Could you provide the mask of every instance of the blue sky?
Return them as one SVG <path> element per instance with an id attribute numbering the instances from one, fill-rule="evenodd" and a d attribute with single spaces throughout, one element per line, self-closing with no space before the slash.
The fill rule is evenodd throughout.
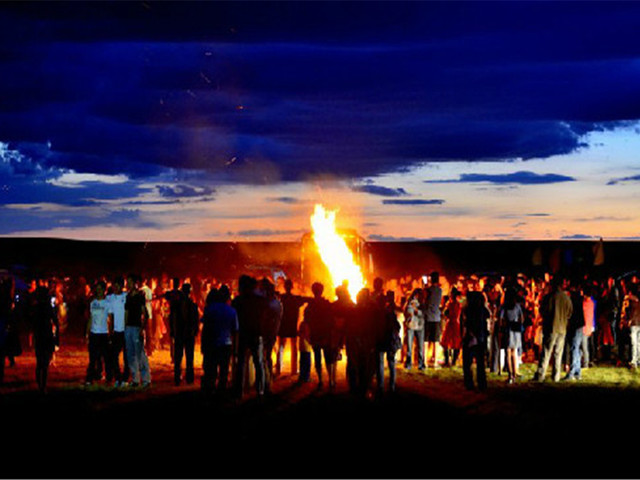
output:
<path id="1" fill-rule="evenodd" d="M 0 235 L 135 240 L 296 240 L 307 229 L 314 202 L 340 208 L 339 221 L 373 240 L 448 238 L 638 238 L 640 163 L 640 4 L 633 2 L 178 2 L 3 3 L 0 11 Z"/>

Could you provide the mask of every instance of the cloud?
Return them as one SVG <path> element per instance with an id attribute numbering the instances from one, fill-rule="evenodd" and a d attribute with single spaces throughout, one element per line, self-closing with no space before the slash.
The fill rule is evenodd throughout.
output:
<path id="1" fill-rule="evenodd" d="M 278 236 L 287 235 L 300 234 L 305 231 L 301 229 L 249 229 L 247 230 L 242 230 L 235 232 L 229 231 L 226 235 L 233 236 L 255 237 L 258 236 Z"/>
<path id="2" fill-rule="evenodd" d="M 281 197 L 272 197 L 268 198 L 268 201 L 272 202 L 288 204 L 296 204 L 301 203 L 301 200 L 297 198 L 289 196 L 283 196 Z"/>
<path id="3" fill-rule="evenodd" d="M 611 179 L 611 180 L 607 182 L 607 185 L 615 185 L 619 183 L 626 182 L 631 182 L 640 181 L 640 175 L 635 175 L 633 176 L 629 176 L 615 179 Z"/>
<path id="4" fill-rule="evenodd" d="M 519 171 L 514 173 L 504 174 L 486 174 L 462 173 L 458 179 L 442 180 L 425 180 L 424 183 L 482 183 L 484 182 L 498 184 L 511 184 L 530 185 L 547 184 L 576 181 L 575 178 L 565 175 L 549 173 L 545 174 L 540 174 L 529 171 Z"/>
<path id="5" fill-rule="evenodd" d="M 352 186 L 350 190 L 357 192 L 361 192 L 379 196 L 392 197 L 407 196 L 408 194 L 404 188 L 390 188 L 388 187 L 370 184 L 362 185 Z"/>
<path id="6" fill-rule="evenodd" d="M 33 231 L 46 231 L 60 228 L 69 229 L 80 229 L 98 226 L 116 226 L 126 228 L 164 228 L 157 222 L 149 219 L 138 209 L 116 209 L 111 211 L 104 209 L 86 209 L 70 211 L 66 210 L 57 211 L 34 209 L 27 210 L 10 208 L 2 206 L 0 210 L 0 234 L 5 235 Z"/>
<path id="7" fill-rule="evenodd" d="M 440 205 L 445 203 L 445 200 L 439 199 L 386 199 L 381 201 L 385 205 Z"/>
<path id="8" fill-rule="evenodd" d="M 573 234 L 571 235 L 566 235 L 561 237 L 561 239 L 566 240 L 580 240 L 595 239 L 600 237 L 586 234 Z"/>
<path id="9" fill-rule="evenodd" d="M 175 185 L 156 185 L 156 188 L 161 197 L 173 199 L 184 198 L 189 198 L 207 196 L 214 193 L 215 189 L 211 187 L 197 187 L 181 184 Z"/>
<path id="10" fill-rule="evenodd" d="M 471 161 L 546 158 L 586 148 L 585 135 L 640 118 L 639 92 L 640 76 L 636 63 L 640 34 L 633 21 L 640 7 L 632 3 L 612 8 L 601 5 L 492 5 L 415 3 L 342 6 L 323 1 L 300 8 L 288 3 L 275 10 L 258 2 L 232 5 L 204 2 L 186 6 L 158 4 L 147 10 L 128 5 L 43 6 L 4 6 L 0 22 L 0 92 L 0 131 L 4 141 L 15 143 L 52 143 L 46 165 L 87 173 L 147 178 L 168 169 L 189 169 L 229 176 L 238 182 L 268 182 L 303 180 L 328 173 L 343 178 L 360 178 L 387 172 L 395 172 L 430 161 Z M 269 171 L 271 175 L 246 175 L 256 170 Z M 478 18 L 473 26 L 460 18 Z M 331 31 L 326 30 L 326 18 L 331 18 Z"/>

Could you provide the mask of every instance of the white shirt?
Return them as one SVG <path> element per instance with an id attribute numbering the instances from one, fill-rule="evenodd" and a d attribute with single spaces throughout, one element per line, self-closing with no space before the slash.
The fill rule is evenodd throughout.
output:
<path id="1" fill-rule="evenodd" d="M 105 299 L 99 300 L 94 298 L 90 305 L 90 309 L 91 321 L 90 332 L 96 334 L 108 334 L 108 312 L 109 302 Z"/>
<path id="2" fill-rule="evenodd" d="M 146 302 L 146 306 L 149 318 L 153 317 L 152 316 L 152 308 L 153 292 L 150 287 L 146 286 L 148 285 L 142 285 L 141 289 L 145 297 Z"/>
<path id="3" fill-rule="evenodd" d="M 125 328 L 125 306 L 127 294 L 123 292 L 119 294 L 111 294 L 106 297 L 109 302 L 109 308 L 108 313 L 112 314 L 114 318 L 114 332 L 124 332 Z"/>

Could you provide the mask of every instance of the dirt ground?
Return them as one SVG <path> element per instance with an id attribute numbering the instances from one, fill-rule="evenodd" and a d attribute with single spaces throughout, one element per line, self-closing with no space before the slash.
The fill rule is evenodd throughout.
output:
<path id="1" fill-rule="evenodd" d="M 406 478 L 627 477 L 637 477 L 633 433 L 640 419 L 640 374 L 621 368 L 602 367 L 585 370 L 582 383 L 530 382 L 535 365 L 522 365 L 523 378 L 514 385 L 506 385 L 506 376 L 489 375 L 489 388 L 484 394 L 463 389 L 461 368 L 406 371 L 398 366 L 398 392 L 378 398 L 357 399 L 348 394 L 341 363 L 337 392 L 317 391 L 314 372 L 310 383 L 298 385 L 288 369 L 274 383 L 272 395 L 260 400 L 251 392 L 242 401 L 218 400 L 202 396 L 197 385 L 175 387 L 169 351 L 156 351 L 151 358 L 152 386 L 147 390 L 117 389 L 104 385 L 83 386 L 88 356 L 83 345 L 63 345 L 50 370 L 49 392 L 43 396 L 36 391 L 33 354 L 25 352 L 14 367 L 5 369 L 5 387 L 1 387 L 2 477 L 217 478 Z M 196 358 L 196 379 L 201 374 L 199 353 Z"/>

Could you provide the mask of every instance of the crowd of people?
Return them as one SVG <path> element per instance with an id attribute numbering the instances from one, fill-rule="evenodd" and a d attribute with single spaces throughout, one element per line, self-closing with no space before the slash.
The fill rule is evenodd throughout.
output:
<path id="1" fill-rule="evenodd" d="M 201 389 L 209 394 L 242 396 L 248 387 L 251 361 L 257 396 L 269 395 L 274 381 L 284 370 L 286 347 L 289 343 L 290 371 L 301 382 L 311 382 L 313 363 L 318 389 L 336 390 L 338 362 L 346 355 L 346 377 L 349 389 L 355 396 L 386 391 L 396 390 L 396 361 L 406 370 L 462 366 L 465 387 L 485 390 L 487 369 L 496 374 L 506 371 L 509 385 L 521 380 L 520 365 L 524 362 L 538 362 L 534 380 L 543 381 L 552 360 L 552 380 L 581 380 L 582 370 L 601 363 L 636 369 L 640 364 L 640 310 L 638 276 L 599 279 L 545 274 L 538 276 L 463 275 L 450 280 L 434 271 L 428 278 L 374 279 L 371 289 L 363 288 L 353 302 L 345 283 L 337 287 L 330 300 L 323 284 L 315 282 L 306 293 L 289 279 L 256 278 L 246 275 L 229 284 L 211 279 L 174 278 L 170 289 L 167 277 L 144 279 L 140 275 L 77 282 L 72 289 L 68 280 L 34 280 L 27 291 L 17 295 L 13 279 L 9 275 L 0 282 L 0 385 L 4 377 L 5 359 L 12 366 L 22 350 L 19 332 L 21 328 L 35 351 L 38 389 L 46 391 L 48 368 L 63 335 L 80 330 L 88 345 L 87 386 L 103 381 L 114 388 L 151 386 L 150 357 L 156 349 L 170 349 L 176 385 L 195 383 L 194 353 L 199 342 L 202 354 Z M 476 380 L 471 373 L 475 361 Z"/>

